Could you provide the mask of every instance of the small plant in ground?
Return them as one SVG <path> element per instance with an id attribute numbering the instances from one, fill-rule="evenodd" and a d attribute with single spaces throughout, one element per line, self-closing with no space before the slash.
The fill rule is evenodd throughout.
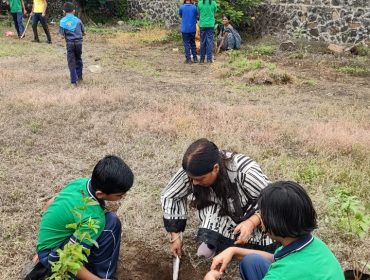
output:
<path id="1" fill-rule="evenodd" d="M 324 172 L 317 162 L 313 160 L 309 160 L 311 161 L 304 162 L 302 165 L 298 166 L 295 177 L 295 180 L 303 184 L 309 185 L 313 183 L 315 179 L 324 175 Z"/>
<path id="2" fill-rule="evenodd" d="M 353 267 L 353 279 L 357 280 L 361 280 L 363 271 L 367 266 L 369 269 L 368 260 L 364 262 L 355 258 L 354 249 L 361 239 L 362 239 L 368 234 L 370 227 L 370 214 L 369 214 L 359 198 L 351 193 L 350 189 L 346 184 L 335 189 L 333 193 L 329 198 L 329 219 L 340 235 L 346 240 L 351 249 L 351 254 L 348 256 L 352 263 Z"/>
<path id="3" fill-rule="evenodd" d="M 351 236 L 362 238 L 369 232 L 370 226 L 370 215 L 366 211 L 365 206 L 361 202 L 358 197 L 352 194 L 347 186 L 341 186 L 335 190 L 334 195 L 329 198 L 329 206 L 332 211 L 331 216 L 337 228 L 341 229 L 342 231 Z"/>
<path id="4" fill-rule="evenodd" d="M 81 230 L 86 229 L 97 233 L 100 227 L 97 220 L 90 218 L 87 220 L 83 221 L 85 212 L 88 206 L 96 205 L 99 203 L 88 197 L 84 197 L 82 200 L 82 205 L 77 207 L 72 211 L 77 221 L 78 222 L 66 225 L 66 228 L 75 230 L 74 235 L 80 242 L 74 243 L 70 242 L 65 245 L 63 249 L 58 249 L 57 252 L 59 256 L 59 260 L 51 263 L 51 276 L 47 279 L 52 280 L 69 280 L 71 273 L 74 277 L 87 260 L 87 256 L 90 254 L 90 250 L 84 247 L 79 243 L 88 242 L 98 247 L 98 245 L 95 240 L 93 240 L 88 232 Z"/>

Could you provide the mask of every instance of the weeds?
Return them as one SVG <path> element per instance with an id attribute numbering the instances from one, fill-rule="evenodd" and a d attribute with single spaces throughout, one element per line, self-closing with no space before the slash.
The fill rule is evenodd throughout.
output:
<path id="1" fill-rule="evenodd" d="M 345 74 L 347 74 L 355 76 L 370 76 L 370 69 L 366 67 L 356 66 L 345 66 L 337 68 L 337 72 Z"/>

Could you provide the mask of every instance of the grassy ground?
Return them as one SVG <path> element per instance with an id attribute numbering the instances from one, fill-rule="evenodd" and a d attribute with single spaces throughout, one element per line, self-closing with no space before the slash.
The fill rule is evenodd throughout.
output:
<path id="1" fill-rule="evenodd" d="M 184 65 L 180 45 L 171 41 L 177 35 L 159 28 L 149 27 L 140 31 L 131 32 L 114 29 L 91 29 L 84 43 L 83 57 L 85 65 L 84 81 L 75 89 L 70 88 L 63 41 L 57 38 L 57 29 L 52 27 L 53 45 L 30 43 L 31 33 L 22 41 L 1 35 L 0 40 L 0 174 L 1 240 L 0 247 L 1 279 L 21 279 L 24 265 L 28 263 L 35 251 L 35 243 L 41 210 L 46 200 L 54 195 L 67 183 L 77 177 L 88 176 L 97 160 L 110 153 L 122 156 L 132 168 L 136 176 L 135 186 L 117 212 L 123 219 L 124 232 L 119 273 L 122 279 L 169 279 L 171 260 L 168 251 L 168 242 L 162 223 L 159 196 L 162 188 L 179 167 L 184 150 L 195 139 L 206 136 L 223 148 L 245 153 L 258 161 L 271 180 L 283 179 L 296 180 L 303 184 L 312 196 L 319 215 L 319 228 L 316 232 L 331 248 L 345 267 L 351 266 L 351 258 L 362 261 L 369 260 L 370 237 L 353 241 L 331 220 L 328 200 L 338 188 L 346 188 L 365 208 L 364 213 L 370 213 L 370 98 L 369 57 L 334 56 L 325 52 L 322 47 L 313 44 L 289 53 L 278 52 L 276 39 L 268 39 L 249 41 L 242 51 L 219 55 L 213 65 Z M 196 222 L 194 213 L 190 213 L 190 224 L 185 235 L 185 254 L 182 279 L 200 279 L 211 263 L 196 259 L 194 239 Z M 87 68 L 93 65 L 101 65 L 102 73 L 90 73 Z M 235 267 L 225 279 L 238 279 Z M 0 35 L 11 27 L 0 26 Z"/>

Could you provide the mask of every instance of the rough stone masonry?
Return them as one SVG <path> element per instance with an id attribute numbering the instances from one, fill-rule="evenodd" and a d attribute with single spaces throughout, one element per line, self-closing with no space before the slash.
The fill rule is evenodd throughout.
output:
<path id="1" fill-rule="evenodd" d="M 253 13 L 256 19 L 254 29 L 258 33 L 263 34 L 271 34 L 286 33 L 292 36 L 301 36 L 309 39 L 340 43 L 349 43 L 353 44 L 362 42 L 370 45 L 370 0 L 267 0 Z M 144 18 L 165 22 L 168 26 L 173 26 L 179 24 L 179 19 L 177 14 L 178 6 L 183 1 L 173 0 L 128 0 L 129 13 L 131 17 Z"/>

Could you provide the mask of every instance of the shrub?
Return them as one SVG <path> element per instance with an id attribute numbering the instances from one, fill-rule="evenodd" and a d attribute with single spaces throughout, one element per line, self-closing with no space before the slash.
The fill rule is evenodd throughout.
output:
<path id="1" fill-rule="evenodd" d="M 218 7 L 217 18 L 217 22 L 221 24 L 223 15 L 229 15 L 233 24 L 238 25 L 244 25 L 249 24 L 253 21 L 253 17 L 246 15 L 248 11 L 252 8 L 257 6 L 263 1 L 259 0 L 236 0 L 232 1 L 224 0 L 217 0 Z"/>

